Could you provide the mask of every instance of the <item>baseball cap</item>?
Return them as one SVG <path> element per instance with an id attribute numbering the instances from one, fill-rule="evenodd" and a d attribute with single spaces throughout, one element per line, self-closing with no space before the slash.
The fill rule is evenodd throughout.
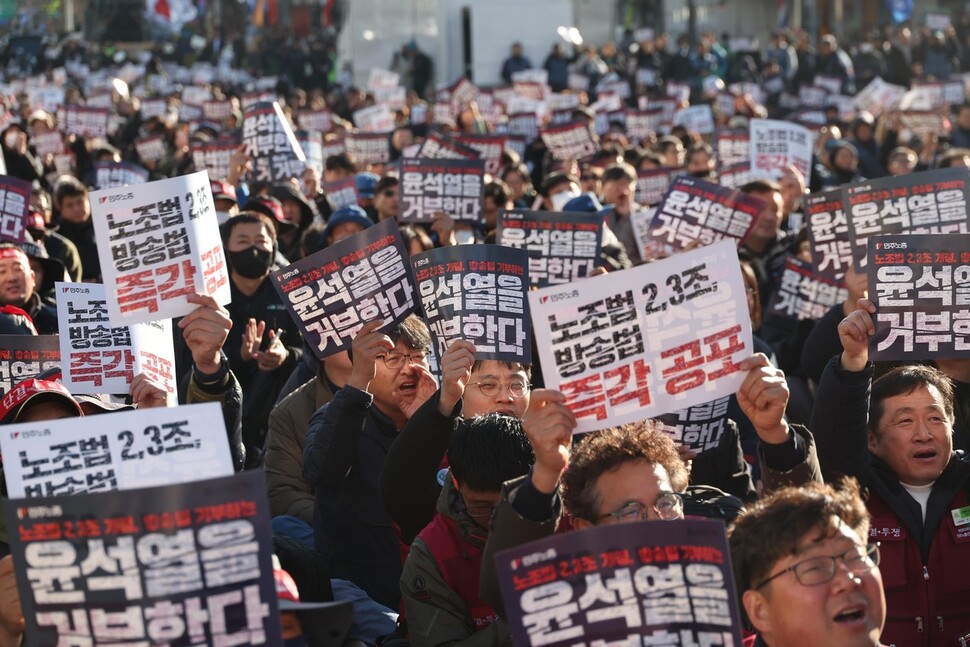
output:
<path id="1" fill-rule="evenodd" d="M 359 197 L 365 199 L 373 199 L 375 196 L 377 183 L 381 178 L 376 174 L 368 172 L 359 173 L 355 176 L 355 180 Z"/>
<path id="2" fill-rule="evenodd" d="M 223 199 L 230 200 L 235 203 L 238 203 L 235 191 L 231 184 L 229 182 L 222 180 L 211 180 L 210 185 L 213 197 L 216 200 Z"/>
<path id="3" fill-rule="evenodd" d="M 373 225 L 373 221 L 369 218 L 364 210 L 356 205 L 349 205 L 341 208 L 334 212 L 328 220 L 323 236 L 324 241 L 328 240 L 331 233 L 338 226 L 345 223 L 355 223 L 365 229 Z"/>
<path id="4" fill-rule="evenodd" d="M 80 406 L 67 389 L 58 382 L 31 378 L 16 385 L 0 401 L 0 424 L 8 424 L 15 423 L 28 405 L 32 406 L 45 401 L 58 401 L 65 404 L 80 417 L 84 415 Z"/>

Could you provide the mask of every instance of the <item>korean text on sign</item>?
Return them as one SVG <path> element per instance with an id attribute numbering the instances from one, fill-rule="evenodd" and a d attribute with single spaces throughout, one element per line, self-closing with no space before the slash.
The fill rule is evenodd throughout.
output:
<path id="1" fill-rule="evenodd" d="M 529 274 L 531 285 L 541 287 L 552 284 L 563 284 L 589 275 L 598 264 L 604 219 L 595 213 L 543 212 L 515 210 L 500 212 L 496 239 L 499 245 L 527 250 L 529 254 Z"/>
<path id="2" fill-rule="evenodd" d="M 773 293 L 767 309 L 768 313 L 795 320 L 818 320 L 835 305 L 844 303 L 847 297 L 847 290 L 842 286 L 842 282 L 829 279 L 818 273 L 813 265 L 793 256 L 788 256 L 785 260 L 780 281 Z"/>
<path id="3" fill-rule="evenodd" d="M 320 359 L 349 348 L 358 331 L 367 321 L 382 320 L 386 330 L 399 323 L 413 311 L 415 304 L 414 290 L 408 269 L 408 256 L 394 219 L 386 219 L 380 223 L 271 274 L 272 280 L 289 312 L 316 354 Z"/>
<path id="4" fill-rule="evenodd" d="M 528 254 L 525 250 L 489 245 L 462 245 L 436 249 L 412 257 L 415 280 L 426 322 L 431 330 L 439 359 L 454 339 L 462 338 L 475 344 L 476 358 L 531 364 L 531 348 L 529 305 L 525 295 L 529 287 L 528 268 Z"/>
<path id="5" fill-rule="evenodd" d="M 202 293 L 213 296 L 220 305 L 230 301 L 227 269 L 208 177 L 205 171 L 137 186 L 98 191 L 91 194 L 92 212 L 111 322 L 118 325 L 145 322 L 187 315 L 197 307 L 187 301 L 189 294 Z"/>
<path id="6" fill-rule="evenodd" d="M 399 187 L 400 205 L 399 222 L 430 222 L 436 212 L 445 212 L 457 221 L 478 222 L 481 217 L 483 182 L 485 161 L 476 160 L 447 160 L 404 159 L 401 163 L 401 174 Z"/>
<path id="7" fill-rule="evenodd" d="M 23 180 L 10 176 L 0 175 L 0 242 L 11 242 L 18 244 L 25 241 L 26 220 L 31 192 L 31 185 Z"/>
<path id="8" fill-rule="evenodd" d="M 246 109 L 243 122 L 242 141 L 253 161 L 253 175 L 255 180 L 276 182 L 300 175 L 305 167 L 305 156 L 295 136 L 278 103 L 259 102 Z"/>
<path id="9" fill-rule="evenodd" d="M 549 287 L 528 293 L 546 387 L 562 391 L 578 421 L 577 434 L 675 411 L 733 393 L 742 381 L 738 363 L 751 354 L 751 334 L 746 295 L 733 242 L 724 241 L 636 268 L 585 279 L 564 287 Z"/>
<path id="10" fill-rule="evenodd" d="M 17 384 L 51 368 L 60 367 L 61 361 L 57 335 L 43 335 L 5 334 L 0 336 L 0 397 L 6 394 Z"/>
<path id="11" fill-rule="evenodd" d="M 816 272 L 834 282 L 841 280 L 852 263 L 851 244 L 849 238 L 848 223 L 842 207 L 842 190 L 836 189 L 806 196 L 807 229 L 812 259 Z"/>

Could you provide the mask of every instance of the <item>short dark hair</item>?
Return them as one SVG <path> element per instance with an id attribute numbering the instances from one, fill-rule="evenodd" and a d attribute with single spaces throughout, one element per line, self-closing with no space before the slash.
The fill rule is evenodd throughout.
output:
<path id="1" fill-rule="evenodd" d="M 524 364 L 516 362 L 512 362 L 499 360 L 495 360 L 510 370 L 517 371 L 523 371 L 529 379 L 531 379 L 532 369 L 531 364 Z M 475 372 L 480 369 L 482 362 L 487 360 L 475 360 L 472 367 L 471 372 Z"/>
<path id="2" fill-rule="evenodd" d="M 879 424 L 884 412 L 883 402 L 888 398 L 911 393 L 921 387 L 933 386 L 939 391 L 943 399 L 945 412 L 951 424 L 954 419 L 954 388 L 950 377 L 933 367 L 922 365 L 905 365 L 892 369 L 873 382 L 871 394 L 868 428 L 875 436 L 879 437 Z"/>
<path id="3" fill-rule="evenodd" d="M 379 179 L 375 185 L 374 190 L 375 196 L 387 189 L 397 187 L 399 184 L 399 179 L 393 175 L 384 175 Z"/>
<path id="4" fill-rule="evenodd" d="M 671 438 L 659 429 L 651 419 L 587 434 L 573 449 L 569 466 L 563 477 L 563 502 L 570 515 L 596 524 L 599 504 L 596 496 L 595 485 L 600 475 L 630 462 L 641 462 L 661 465 L 669 476 L 672 488 L 679 493 L 686 489 L 689 476 L 685 465 L 681 459 Z"/>
<path id="5" fill-rule="evenodd" d="M 80 195 L 86 196 L 88 192 L 86 185 L 76 178 L 72 176 L 65 175 L 60 177 L 57 181 L 55 188 L 54 198 L 56 207 L 59 209 L 64 198 Z"/>
<path id="6" fill-rule="evenodd" d="M 527 474 L 534 462 L 534 452 L 518 418 L 494 413 L 467 419 L 459 419 L 453 432 L 448 454 L 451 472 L 461 484 L 480 491 L 495 492 L 500 490 L 504 482 Z"/>
<path id="7" fill-rule="evenodd" d="M 349 155 L 345 153 L 338 153 L 327 158 L 324 163 L 325 170 L 329 171 L 344 170 L 352 173 L 356 173 L 357 169 L 356 165 Z"/>
<path id="8" fill-rule="evenodd" d="M 483 198 L 491 198 L 499 208 L 504 208 L 507 203 L 511 200 L 511 191 L 505 182 L 501 180 L 496 180 L 485 184 L 483 191 Z"/>
<path id="9" fill-rule="evenodd" d="M 428 328 L 422 319 L 412 314 L 407 317 L 399 324 L 386 333 L 396 345 L 399 340 L 409 347 L 418 350 L 429 350 L 431 347 L 432 339 Z"/>
<path id="10" fill-rule="evenodd" d="M 743 593 L 769 577 L 779 559 L 797 554 L 800 543 L 807 533 L 817 531 L 828 534 L 834 516 L 858 533 L 863 542 L 868 538 L 869 515 L 860 495 L 858 485 L 854 479 L 846 479 L 835 486 L 811 483 L 801 487 L 784 488 L 757 502 L 735 521 L 729 532 L 729 544 L 739 601 Z"/>
<path id="11" fill-rule="evenodd" d="M 249 210 L 241 212 L 235 216 L 228 219 L 220 228 L 222 239 L 224 246 L 228 244 L 232 232 L 236 226 L 249 223 L 249 224 L 256 223 L 265 226 L 274 242 L 274 254 L 276 249 L 276 226 L 272 218 L 261 212 Z"/>
<path id="12" fill-rule="evenodd" d="M 613 181 L 624 180 L 630 182 L 636 181 L 637 177 L 636 170 L 630 165 L 626 163 L 620 163 L 609 166 L 605 169 L 601 178 L 603 184 Z"/>
<path id="13" fill-rule="evenodd" d="M 552 189 L 557 186 L 568 183 L 572 183 L 579 184 L 579 179 L 572 175 L 564 173 L 551 173 L 543 179 L 539 193 L 540 192 L 541 196 L 548 198 Z"/>
<path id="14" fill-rule="evenodd" d="M 768 193 L 781 192 L 781 187 L 779 183 L 773 180 L 763 179 L 755 179 L 741 186 L 739 190 L 743 193 L 749 194 L 754 193 Z"/>

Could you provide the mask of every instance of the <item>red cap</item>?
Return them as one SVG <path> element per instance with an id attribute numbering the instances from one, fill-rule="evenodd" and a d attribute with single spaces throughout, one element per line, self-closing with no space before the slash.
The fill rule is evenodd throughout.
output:
<path id="1" fill-rule="evenodd" d="M 15 423 L 25 406 L 40 399 L 53 400 L 59 400 L 67 404 L 76 411 L 78 417 L 83 416 L 81 407 L 66 388 L 58 382 L 32 378 L 18 384 L 6 394 L 0 402 L 0 424 Z"/>
<path id="2" fill-rule="evenodd" d="M 229 182 L 222 180 L 211 180 L 210 185 L 212 194 L 214 200 L 225 199 L 237 202 L 236 194 L 234 188 Z"/>

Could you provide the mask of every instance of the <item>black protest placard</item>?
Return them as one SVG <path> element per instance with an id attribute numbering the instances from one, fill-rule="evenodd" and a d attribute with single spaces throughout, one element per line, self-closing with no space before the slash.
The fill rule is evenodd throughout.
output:
<path id="1" fill-rule="evenodd" d="M 24 242 L 31 194 L 31 184 L 21 179 L 5 175 L 0 175 L 0 242 L 10 242 L 17 244 Z"/>
<path id="2" fill-rule="evenodd" d="M 157 162 L 164 157 L 167 151 L 166 143 L 162 135 L 154 135 L 147 137 L 135 140 L 134 144 L 136 152 L 140 161 L 144 164 Z"/>
<path id="3" fill-rule="evenodd" d="M 58 335 L 45 335 L 41 336 L 17 334 L 15 335 L 0 335 L 0 398 L 20 382 L 35 377 L 38 373 L 61 365 Z"/>
<path id="4" fill-rule="evenodd" d="M 106 137 L 108 133 L 109 109 L 88 107 L 76 105 L 69 105 L 58 111 L 57 120 L 58 124 L 64 133 L 92 137 Z"/>
<path id="5" fill-rule="evenodd" d="M 671 413 L 658 416 L 655 420 L 661 424 L 662 431 L 671 437 L 676 444 L 699 454 L 718 447 L 724 432 L 728 427 L 728 409 L 731 395 L 720 398 Z"/>
<path id="6" fill-rule="evenodd" d="M 149 172 L 145 169 L 129 162 L 97 162 L 95 166 L 95 188 L 100 189 L 105 189 L 143 184 L 148 181 Z"/>
<path id="7" fill-rule="evenodd" d="M 496 556 L 503 601 L 514 644 L 532 647 L 589 647 L 607 645 L 741 645 L 739 611 L 724 524 L 717 520 L 692 519 L 676 521 L 653 521 L 616 525 L 602 525 L 585 530 L 562 533 L 504 551 Z"/>
<path id="8" fill-rule="evenodd" d="M 847 291 L 842 285 L 842 281 L 829 278 L 817 273 L 813 264 L 789 255 L 785 259 L 780 281 L 773 292 L 766 311 L 784 318 L 798 320 L 818 320 L 834 305 L 844 303 L 847 297 Z"/>
<path id="9" fill-rule="evenodd" d="M 22 566 L 16 570 L 21 606 L 31 646 L 44 647 L 67 644 L 116 645 L 120 639 L 143 645 L 281 644 L 281 628 L 272 565 L 273 547 L 263 475 L 257 471 L 206 481 L 135 490 L 11 500 L 4 507 L 13 558 Z"/>
<path id="10" fill-rule="evenodd" d="M 197 170 L 206 170 L 211 179 L 225 179 L 229 177 L 231 165 L 231 157 L 239 146 L 239 142 L 226 140 L 202 144 L 192 144 L 191 151 L 194 165 Z"/>
<path id="11" fill-rule="evenodd" d="M 658 107 L 646 110 L 637 110 L 627 109 L 626 114 L 625 126 L 627 135 L 638 142 L 660 131 L 663 116 L 663 112 L 661 108 Z"/>
<path id="12" fill-rule="evenodd" d="M 234 116 L 234 109 L 231 100 L 214 100 L 212 101 L 204 101 L 202 105 L 202 115 L 205 120 L 216 122 L 221 122 L 229 118 Z"/>
<path id="13" fill-rule="evenodd" d="M 547 212 L 520 210 L 500 211 L 495 240 L 499 245 L 527 250 L 529 254 L 529 276 L 531 285 L 541 287 L 557 284 L 563 284 L 589 275 L 598 263 L 604 222 L 603 217 L 595 213 L 561 212 Z"/>
<path id="14" fill-rule="evenodd" d="M 805 207 L 807 219 L 807 229 L 813 264 L 817 273 L 831 282 L 841 281 L 852 262 L 851 246 L 847 221 L 842 205 L 842 194 L 839 188 L 808 195 L 805 199 Z"/>
<path id="15" fill-rule="evenodd" d="M 742 162 L 718 169 L 718 178 L 721 185 L 728 188 L 739 188 L 755 178 L 749 162 Z"/>
<path id="16" fill-rule="evenodd" d="M 403 222 L 430 222 L 436 212 L 445 212 L 457 221 L 478 222 L 481 218 L 483 183 L 485 160 L 433 159 L 402 159 L 399 189 L 400 204 L 398 221 Z"/>
<path id="17" fill-rule="evenodd" d="M 271 274 L 272 280 L 290 314 L 319 359 L 349 348 L 359 329 L 368 321 L 383 320 L 382 330 L 388 330 L 405 319 L 415 308 L 414 287 L 410 276 L 407 252 L 394 220 L 386 220 Z"/>
<path id="18" fill-rule="evenodd" d="M 540 130 L 538 116 L 533 112 L 523 112 L 515 114 L 509 114 L 507 122 L 507 129 L 510 134 L 522 137 L 528 142 L 533 141 L 539 137 Z"/>
<path id="19" fill-rule="evenodd" d="M 474 160 L 480 157 L 479 151 L 438 132 L 431 131 L 419 149 L 418 157 L 425 159 L 447 159 Z"/>
<path id="20" fill-rule="evenodd" d="M 323 134 L 328 132 L 332 129 L 333 119 L 332 113 L 329 110 L 323 109 L 321 110 L 312 110 L 300 111 L 298 114 L 298 124 L 303 130 L 314 131 Z"/>
<path id="21" fill-rule="evenodd" d="M 718 129 L 715 136 L 714 149 L 718 168 L 727 167 L 739 163 L 750 162 L 750 134 L 746 131 L 737 131 L 722 129 Z"/>
<path id="22" fill-rule="evenodd" d="M 970 197 L 970 170 L 961 167 L 942 169 L 865 181 L 842 187 L 843 205 L 848 224 L 854 262 L 857 268 L 866 267 L 867 239 L 872 236 L 907 233 L 944 234 L 968 234 L 967 202 Z"/>
<path id="23" fill-rule="evenodd" d="M 344 138 L 343 145 L 346 152 L 357 164 L 387 164 L 390 160 L 390 133 L 349 133 Z"/>
<path id="24" fill-rule="evenodd" d="M 358 205 L 359 201 L 359 197 L 357 190 L 356 182 L 354 177 L 350 177 L 340 180 L 336 180 L 332 182 L 324 182 L 323 189 L 330 204 L 334 211 L 335 211 L 345 206 Z"/>
<path id="25" fill-rule="evenodd" d="M 869 339 L 869 357 L 873 360 L 900 360 L 904 361 L 970 357 L 970 235 L 910 234 L 872 237 L 868 242 L 868 255 L 872 266 L 868 273 L 868 295 L 878 307 L 873 319 L 876 331 Z"/>
<path id="26" fill-rule="evenodd" d="M 501 169 L 502 164 L 501 159 L 506 146 L 507 136 L 499 134 L 485 134 L 463 133 L 452 139 L 457 143 L 475 150 L 481 159 L 485 161 L 485 171 L 490 174 L 497 175 Z"/>
<path id="27" fill-rule="evenodd" d="M 576 121 L 569 124 L 541 129 L 541 138 L 554 158 L 558 160 L 572 159 L 577 160 L 585 158 L 592 155 L 598 151 L 599 147 L 586 123 L 582 121 Z"/>
<path id="28" fill-rule="evenodd" d="M 277 182 L 300 176 L 306 165 L 305 156 L 295 136 L 278 103 L 274 102 L 258 102 L 247 108 L 244 115 L 242 133 L 242 141 L 253 163 L 252 178 L 258 181 Z"/>
<path id="29" fill-rule="evenodd" d="M 651 228 L 651 236 L 671 252 L 679 250 L 699 240 L 703 246 L 725 238 L 732 238 L 740 245 L 757 220 L 763 206 L 763 201 L 748 194 L 692 177 L 683 176 L 674 180 L 667 194 L 657 208 Z"/>
<path id="30" fill-rule="evenodd" d="M 436 351 L 439 359 L 454 339 L 464 339 L 472 342 L 476 349 L 476 358 L 531 364 L 531 321 L 526 293 L 529 287 L 529 255 L 525 250 L 489 245 L 461 245 L 435 249 L 412 257 L 415 282 L 424 315 L 434 338 Z"/>
<path id="31" fill-rule="evenodd" d="M 638 169 L 635 196 L 635 201 L 639 204 L 653 206 L 661 202 L 674 179 L 687 173 L 686 168 L 658 168 L 654 169 Z"/>

